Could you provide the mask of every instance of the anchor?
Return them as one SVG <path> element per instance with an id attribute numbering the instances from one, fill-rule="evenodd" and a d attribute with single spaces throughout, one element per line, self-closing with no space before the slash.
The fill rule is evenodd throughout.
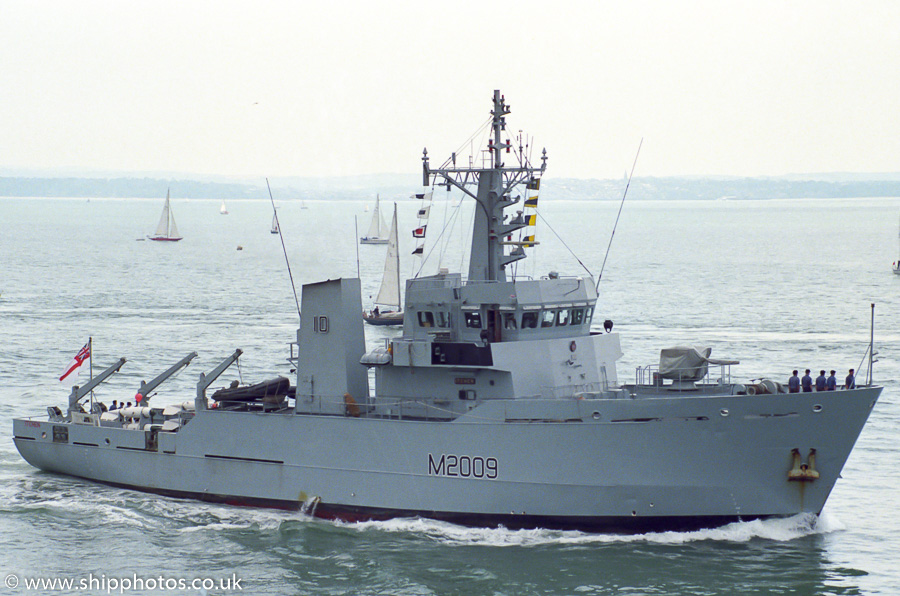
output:
<path id="1" fill-rule="evenodd" d="M 804 482 L 809 481 L 813 481 L 819 478 L 819 474 L 815 467 L 816 450 L 811 448 L 808 455 L 807 462 L 803 464 L 799 448 L 795 448 L 791 451 L 793 459 L 793 467 L 788 473 L 788 480 Z"/>

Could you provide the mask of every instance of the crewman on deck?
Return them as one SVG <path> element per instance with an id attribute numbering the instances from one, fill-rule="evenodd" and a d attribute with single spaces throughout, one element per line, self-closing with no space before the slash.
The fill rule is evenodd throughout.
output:
<path id="1" fill-rule="evenodd" d="M 798 376 L 798 370 L 794 370 L 788 382 L 789 393 L 796 393 L 800 392 L 800 388 L 801 384 L 800 379 Z"/>
<path id="2" fill-rule="evenodd" d="M 810 369 L 806 369 L 805 374 L 801 379 L 802 392 L 812 392 L 812 378 L 810 375 Z"/>
<path id="3" fill-rule="evenodd" d="M 825 370 L 821 370 L 819 375 L 816 379 L 815 383 L 816 391 L 826 391 L 826 381 Z"/>
<path id="4" fill-rule="evenodd" d="M 835 375 L 836 371 L 831 369 L 829 376 L 826 381 L 826 391 L 832 391 L 836 390 L 837 383 Z"/>
<path id="5" fill-rule="evenodd" d="M 855 380 L 854 369 L 849 369 L 849 373 L 845 380 L 844 389 L 856 389 Z"/>

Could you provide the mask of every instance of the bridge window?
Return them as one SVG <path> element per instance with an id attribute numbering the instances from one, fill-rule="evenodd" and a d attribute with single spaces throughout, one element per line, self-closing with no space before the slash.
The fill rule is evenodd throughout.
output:
<path id="1" fill-rule="evenodd" d="M 514 330 L 517 328 L 516 317 L 516 313 L 511 312 L 503 313 L 504 329 L 510 329 Z"/>
<path id="2" fill-rule="evenodd" d="M 570 325 L 579 325 L 583 324 L 584 320 L 584 309 L 580 308 L 574 308 L 571 312 Z"/>
<path id="3" fill-rule="evenodd" d="M 442 328 L 446 328 L 450 326 L 449 323 L 449 317 L 448 313 L 441 311 L 435 312 L 436 318 L 437 326 Z"/>
<path id="4" fill-rule="evenodd" d="M 434 316 L 432 312 L 428 311 L 419 311 L 418 314 L 418 321 L 420 327 L 434 327 Z"/>
<path id="5" fill-rule="evenodd" d="M 481 329 L 482 325 L 480 312 L 474 311 L 465 312 L 465 323 L 466 327 L 470 328 L 474 328 Z"/>
<path id="6" fill-rule="evenodd" d="M 523 313 L 522 318 L 522 329 L 530 329 L 537 328 L 538 316 L 538 311 L 531 311 Z"/>
<path id="7" fill-rule="evenodd" d="M 564 326 L 568 324 L 570 316 L 570 310 L 565 308 L 560 308 L 557 313 L 557 318 L 556 322 L 558 326 Z"/>
<path id="8" fill-rule="evenodd" d="M 541 321 L 541 327 L 544 328 L 552 327 L 554 324 L 556 316 L 556 310 L 554 309 L 543 310 Z"/>

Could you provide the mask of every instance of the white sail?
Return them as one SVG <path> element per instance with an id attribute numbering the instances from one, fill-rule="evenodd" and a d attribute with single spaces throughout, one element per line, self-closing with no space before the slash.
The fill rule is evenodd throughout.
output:
<path id="1" fill-rule="evenodd" d="M 399 311 L 401 302 L 399 274 L 399 256 L 397 222 L 397 209 L 395 203 L 393 217 L 388 240 L 383 279 L 380 289 L 375 301 L 376 304 L 393 307 Z"/>
<path id="2" fill-rule="evenodd" d="M 224 202 L 225 201 L 222 201 L 220 209 L 220 213 L 224 215 L 228 214 L 228 211 Z"/>
<path id="3" fill-rule="evenodd" d="M 383 232 L 386 228 L 380 213 L 379 202 L 379 198 L 376 194 L 376 202 L 374 212 L 367 234 L 367 238 L 371 239 L 376 238 L 383 238 Z"/>
<path id="4" fill-rule="evenodd" d="M 176 241 L 181 239 L 175 221 L 170 204 L 169 190 L 167 188 L 167 197 L 154 236 L 150 238 L 153 240 L 169 240 Z"/>
<path id="5" fill-rule="evenodd" d="M 163 210 L 161 214 L 159 222 L 155 232 L 155 236 L 160 237 L 169 237 L 170 205 L 169 191 L 167 188 L 167 195 Z"/>
<path id="6" fill-rule="evenodd" d="M 173 239 L 180 238 L 180 235 L 175 221 L 173 212 L 172 212 L 171 208 L 168 208 L 169 224 L 169 228 L 168 237 Z M 168 206 L 168 200 L 167 202 L 167 208 Z"/>
<path id="7" fill-rule="evenodd" d="M 277 215 L 273 214 L 272 222 L 271 229 L 272 230 L 270 230 L 272 234 L 278 234 L 279 232 L 279 228 L 277 220 Z"/>

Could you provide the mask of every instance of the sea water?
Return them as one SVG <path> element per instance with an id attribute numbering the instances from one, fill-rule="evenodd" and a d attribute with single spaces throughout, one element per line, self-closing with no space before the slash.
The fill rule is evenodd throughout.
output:
<path id="1" fill-rule="evenodd" d="M 219 215 L 219 200 L 175 200 L 171 203 L 183 240 L 177 243 L 150 242 L 163 200 L 90 199 L 0 199 L 0 593 L 375 594 L 891 594 L 900 592 L 897 422 L 900 384 L 900 278 L 889 270 L 898 255 L 898 199 L 695 201 L 650 201 L 626 203 L 603 270 L 594 328 L 611 319 L 625 354 L 618 367 L 619 382 L 634 381 L 635 368 L 658 362 L 659 349 L 679 345 L 711 346 L 713 356 L 741 360 L 732 373 L 738 379 L 765 378 L 786 381 L 793 369 L 836 369 L 841 380 L 850 368 L 864 368 L 874 302 L 876 362 L 873 375 L 885 388 L 821 516 L 738 523 L 712 530 L 627 536 L 539 530 L 473 529 L 417 518 L 351 525 L 312 519 L 302 513 L 231 507 L 123 490 L 38 471 L 19 458 L 12 441 L 12 418 L 45 415 L 47 405 L 65 407 L 69 388 L 56 380 L 78 349 L 92 336 L 95 375 L 124 355 L 129 362 L 95 393 L 101 401 L 131 400 L 141 380 L 149 380 L 193 350 L 200 354 L 191 365 L 160 388 L 155 406 L 193 399 L 199 371 L 208 371 L 239 347 L 245 354 L 217 383 L 258 381 L 289 372 L 290 342 L 295 340 L 298 315 L 280 236 L 270 234 L 272 211 L 268 201 L 230 201 L 228 215 Z M 295 285 L 360 273 L 366 307 L 378 291 L 386 247 L 356 245 L 355 238 L 369 228 L 363 202 L 281 201 L 277 209 Z M 607 251 L 619 202 L 557 202 L 542 196 L 534 255 L 516 266 L 517 276 L 574 275 L 597 277 Z M 425 273 L 465 268 L 472 207 L 453 198 L 432 207 Z M 402 277 L 421 269 L 411 255 L 418 201 L 398 200 Z M 72 588 L 27 588 L 26 580 L 72 581 Z M 395 331 L 367 327 L 367 343 L 374 348 Z M 173 581 L 205 580 L 187 588 Z M 392 205 L 382 201 L 388 222 Z"/>

